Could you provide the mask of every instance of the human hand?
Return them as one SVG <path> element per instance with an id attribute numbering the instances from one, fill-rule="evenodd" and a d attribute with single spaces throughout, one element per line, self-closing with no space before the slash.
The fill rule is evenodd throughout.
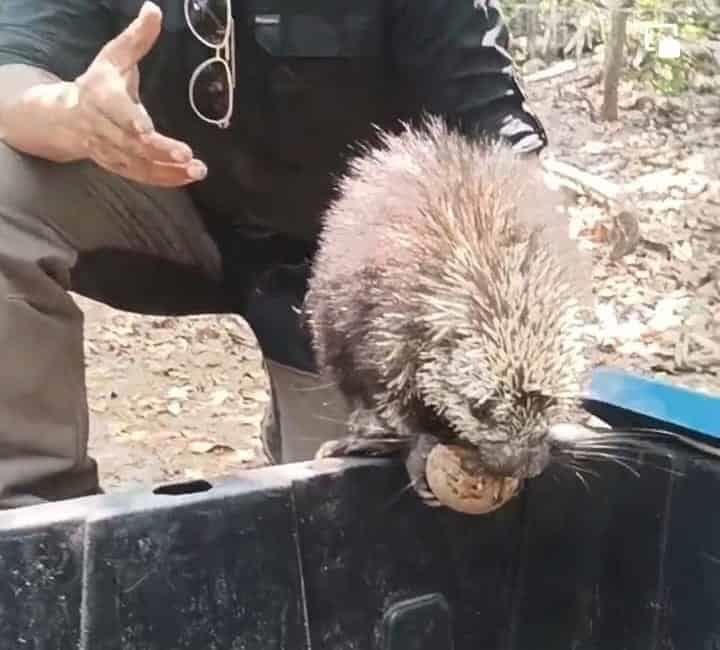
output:
<path id="1" fill-rule="evenodd" d="M 202 162 L 193 158 L 193 152 L 186 143 L 167 137 L 157 132 L 149 115 L 139 98 L 140 78 L 138 64 L 153 47 L 161 31 L 162 12 L 153 2 L 146 2 L 137 17 L 124 32 L 106 44 L 86 71 L 68 87 L 65 103 L 68 108 L 66 125 L 79 155 L 114 173 L 134 181 L 155 186 L 179 187 L 203 179 L 208 171 Z"/>

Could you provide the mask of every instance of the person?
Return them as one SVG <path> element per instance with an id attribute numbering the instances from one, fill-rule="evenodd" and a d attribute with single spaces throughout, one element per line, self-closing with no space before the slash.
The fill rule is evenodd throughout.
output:
<path id="1" fill-rule="evenodd" d="M 141 4 L 139 0 L 2 0 L 0 16 L 0 287 L 0 508 L 10 508 L 99 493 L 98 468 L 88 453 L 88 420 L 83 351 L 83 316 L 68 292 L 78 293 L 121 309 L 147 314 L 239 313 L 248 320 L 258 339 L 270 380 L 271 398 L 263 434 L 269 459 L 276 464 L 310 459 L 323 441 L 341 434 L 345 403 L 315 367 L 309 338 L 298 314 L 325 208 L 332 198 L 336 179 L 359 144 L 372 142 L 377 127 L 394 128 L 428 113 L 440 115 L 469 136 L 500 138 L 531 158 L 548 144 L 544 128 L 528 106 L 508 52 L 509 33 L 497 0 L 352 0 L 339 5 L 333 0 L 306 1 L 300 9 L 272 0 L 259 4 L 226 0 L 170 0 Z"/>

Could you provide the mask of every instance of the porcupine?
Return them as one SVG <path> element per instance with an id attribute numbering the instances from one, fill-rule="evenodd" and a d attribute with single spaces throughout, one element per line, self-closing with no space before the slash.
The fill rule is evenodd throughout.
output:
<path id="1" fill-rule="evenodd" d="M 576 265 L 581 260 L 563 217 L 549 212 L 544 194 L 529 195 L 538 187 L 528 162 L 502 143 L 468 139 L 439 118 L 429 117 L 418 128 L 407 125 L 398 133 L 380 132 L 378 145 L 368 146 L 354 158 L 338 184 L 336 198 L 327 210 L 305 302 L 305 311 L 319 365 L 353 406 L 346 438 L 325 445 L 318 456 L 403 454 L 416 491 L 428 501 L 434 500 L 425 483 L 423 459 L 437 441 L 450 441 L 473 449 L 481 471 L 523 479 L 539 475 L 551 460 L 553 444 L 548 431 L 575 403 L 588 365 L 578 292 L 591 278 Z"/>

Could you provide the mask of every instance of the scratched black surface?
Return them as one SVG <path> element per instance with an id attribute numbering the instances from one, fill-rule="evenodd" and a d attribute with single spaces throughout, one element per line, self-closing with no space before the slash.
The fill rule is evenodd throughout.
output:
<path id="1" fill-rule="evenodd" d="M 77 650 L 79 637 L 83 556 L 82 545 L 84 526 L 82 519 L 71 521 L 64 520 L 20 529 L 0 526 L 0 648 L 10 650 Z"/>
<path id="2" fill-rule="evenodd" d="M 605 461 L 585 466 L 597 476 L 586 473 L 586 486 L 570 472 L 554 472 L 535 482 L 528 498 L 526 544 L 516 598 L 513 649 L 524 650 L 537 649 L 539 638 L 545 648 L 650 650 L 655 647 L 658 597 L 668 494 L 671 485 L 667 459 L 656 459 L 627 463 L 641 474 L 639 478 L 623 467 Z"/>
<path id="3" fill-rule="evenodd" d="M 664 567 L 664 582 L 662 608 L 663 618 L 658 647 L 676 650 L 720 650 L 720 462 L 708 460 L 690 460 L 681 466 L 684 470 L 684 477 L 675 479 L 671 507 L 671 523 L 668 536 L 666 560 Z"/>
<path id="4" fill-rule="evenodd" d="M 294 485 L 299 517 L 298 526 L 313 650 L 335 650 L 339 648 L 370 650 L 383 647 L 380 628 L 384 611 L 398 603 L 436 593 L 444 596 L 451 605 L 456 650 L 505 647 L 509 623 L 516 554 L 522 524 L 522 498 L 488 517 L 469 517 L 443 510 L 425 508 L 410 491 L 397 498 L 407 484 L 407 475 L 399 467 L 388 468 L 358 467 L 336 476 L 321 476 Z M 425 647 L 420 639 L 407 639 L 400 647 Z M 440 626 L 444 613 L 438 612 Z"/>
<path id="5" fill-rule="evenodd" d="M 83 507 L 63 504 L 42 507 L 20 526 L 14 516 L 0 513 L 0 649 L 61 650 L 196 650 L 308 650 L 306 628 L 314 650 L 437 650 L 438 639 L 452 637 L 450 650 L 535 650 L 542 648 L 584 650 L 720 650 L 720 512 L 716 505 L 720 484 L 720 465 L 678 448 L 673 468 L 684 475 L 671 476 L 666 461 L 639 464 L 640 479 L 619 466 L 600 464 L 593 468 L 601 476 L 588 478 L 589 491 L 573 476 L 546 476 L 531 483 L 523 496 L 491 516 L 471 517 L 423 507 L 405 488 L 407 479 L 403 469 L 390 463 L 351 463 L 344 469 L 256 471 L 204 493 L 171 497 L 142 493 L 83 500 Z"/>
<path id="6" fill-rule="evenodd" d="M 139 508 L 135 511 L 114 513 L 89 520 L 86 607 L 87 630 L 83 640 L 91 650 L 147 650 L 264 650 L 299 649 L 305 648 L 300 580 L 293 534 L 293 515 L 289 489 L 272 488 L 250 490 L 240 482 L 235 490 L 209 494 L 171 507 Z"/>

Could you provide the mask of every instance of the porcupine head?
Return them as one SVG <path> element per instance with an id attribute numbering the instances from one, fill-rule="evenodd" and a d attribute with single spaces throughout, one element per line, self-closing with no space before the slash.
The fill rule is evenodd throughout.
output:
<path id="1" fill-rule="evenodd" d="M 421 127 L 383 136 L 383 143 L 355 161 L 328 220 L 311 293 L 311 303 L 316 307 L 318 351 L 338 376 L 352 377 L 348 384 L 379 417 L 381 429 L 426 434 L 476 450 L 479 471 L 527 479 L 541 472 L 550 460 L 549 428 L 575 408 L 587 363 L 583 318 L 589 302 L 591 267 L 569 236 L 567 216 L 555 210 L 560 201 L 544 184 L 537 163 L 512 153 L 508 146 L 464 138 L 433 117 Z M 331 347 L 352 352 L 332 361 Z M 342 295 L 327 288 L 336 279 Z"/>

